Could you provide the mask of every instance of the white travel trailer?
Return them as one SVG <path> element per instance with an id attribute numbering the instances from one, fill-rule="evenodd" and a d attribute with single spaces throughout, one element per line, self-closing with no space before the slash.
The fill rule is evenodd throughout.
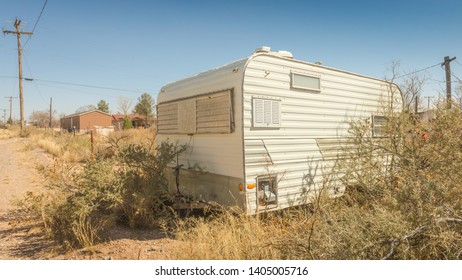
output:
<path id="1" fill-rule="evenodd" d="M 172 193 L 177 191 L 207 201 L 213 201 L 226 206 L 238 206 L 249 214 L 309 203 L 310 197 L 318 189 L 326 186 L 326 177 L 330 178 L 329 191 L 332 195 L 341 195 L 344 189 L 339 180 L 335 180 L 335 174 L 329 174 L 336 154 L 339 150 L 341 140 L 348 137 L 349 121 L 356 118 L 369 118 L 372 132 L 377 130 L 383 123 L 383 106 L 402 107 L 402 96 L 397 87 L 385 81 L 294 59 L 291 53 L 286 51 L 271 52 L 269 47 L 260 47 L 249 57 L 166 85 L 159 91 L 157 112 L 158 122 L 157 142 L 167 141 L 188 145 L 187 151 L 179 157 L 176 164 L 179 172 L 171 171 L 170 178 Z"/>

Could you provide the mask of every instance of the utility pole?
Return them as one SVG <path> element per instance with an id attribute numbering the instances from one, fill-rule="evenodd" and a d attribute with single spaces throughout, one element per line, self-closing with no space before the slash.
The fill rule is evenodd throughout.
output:
<path id="1" fill-rule="evenodd" d="M 12 34 L 16 35 L 17 39 L 18 51 L 19 75 L 19 88 L 20 110 L 20 114 L 21 132 L 24 128 L 24 100 L 22 84 L 22 55 L 21 40 L 20 42 L 21 35 L 27 35 L 31 36 L 33 34 L 32 32 L 28 32 L 20 31 L 20 26 L 21 22 L 22 21 L 17 18 L 14 24 L 16 31 L 3 30 L 4 35 L 5 34 Z"/>
<path id="2" fill-rule="evenodd" d="M 427 98 L 427 109 L 429 109 L 430 103 L 430 99 L 434 97 L 428 96 L 424 98 Z"/>
<path id="3" fill-rule="evenodd" d="M 52 97 L 50 97 L 50 106 L 49 121 L 49 128 L 52 129 Z"/>
<path id="4" fill-rule="evenodd" d="M 6 113 L 7 109 L 0 109 L 1 110 L 3 110 L 3 124 L 5 127 L 6 123 Z"/>
<path id="5" fill-rule="evenodd" d="M 9 122 L 11 126 L 13 121 L 12 116 L 12 100 L 13 98 L 17 98 L 18 97 L 8 96 L 10 97 L 6 97 L 4 98 L 8 98 L 10 103 L 10 111 Z"/>
<path id="6" fill-rule="evenodd" d="M 456 57 L 450 58 L 448 57 L 450 56 L 446 56 L 444 59 L 444 61 L 441 65 L 441 66 L 445 66 L 446 78 L 446 87 L 447 109 L 450 109 L 452 104 L 452 102 L 451 97 L 452 99 L 451 92 L 451 77 L 450 62 L 456 59 Z"/>

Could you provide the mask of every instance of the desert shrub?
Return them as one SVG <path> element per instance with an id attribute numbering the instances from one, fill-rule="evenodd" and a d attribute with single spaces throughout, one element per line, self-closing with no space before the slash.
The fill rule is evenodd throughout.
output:
<path id="1" fill-rule="evenodd" d="M 425 124 L 407 114 L 397 114 L 389 117 L 386 137 L 378 138 L 368 137 L 369 127 L 359 121 L 351 123 L 351 130 L 355 145 L 346 151 L 347 156 L 339 161 L 338 168 L 344 172 L 343 180 L 348 186 L 346 195 L 337 201 L 333 212 L 328 212 L 315 235 L 319 235 L 337 245 L 330 254 L 320 236 L 319 258 L 376 259 L 460 259 L 462 255 L 462 211 L 460 199 L 462 192 L 462 174 L 458 171 L 462 166 L 461 134 L 462 130 L 461 113 L 457 108 L 450 110 L 438 108 L 435 119 Z M 349 244 L 350 251 L 339 249 L 342 244 Z M 330 224 L 323 224 L 327 219 Z"/>
<path id="2" fill-rule="evenodd" d="M 28 197 L 24 208 L 29 210 L 40 209 L 40 215 L 47 231 L 53 238 L 69 248 L 84 246 L 89 248 L 95 243 L 105 238 L 104 231 L 116 223 L 125 223 L 131 227 L 151 227 L 157 225 L 159 221 L 169 214 L 169 206 L 172 201 L 168 190 L 164 172 L 166 166 L 185 148 L 169 143 L 163 143 L 156 148 L 153 139 L 149 144 L 121 143 L 116 152 L 109 156 L 101 157 L 94 155 L 83 163 L 68 162 L 58 158 L 52 166 L 44 169 L 49 182 L 50 194 L 45 200 L 41 197 Z"/>
<path id="3" fill-rule="evenodd" d="M 166 167 L 175 158 L 178 153 L 182 153 L 186 147 L 179 147 L 171 143 L 163 142 L 156 148 L 153 143 L 147 146 L 136 144 L 130 144 L 122 148 L 117 157 L 122 167 L 121 172 L 124 179 L 124 187 L 122 193 L 122 202 L 120 206 L 129 226 L 134 227 L 157 225 L 156 221 L 161 217 L 166 216 L 171 212 L 169 207 L 172 203 L 172 198 L 168 188 L 168 184 L 165 173 Z"/>
<path id="4" fill-rule="evenodd" d="M 87 162 L 82 170 L 78 171 L 74 169 L 72 174 L 60 175 L 57 180 L 52 182 L 53 188 L 58 195 L 47 207 L 48 211 L 45 222 L 51 235 L 57 240 L 69 247 L 74 247 L 78 245 L 88 247 L 104 236 L 100 235 L 106 227 L 110 226 L 117 220 L 115 215 L 120 198 L 119 191 L 122 187 L 122 180 L 114 170 L 112 161 L 95 159 Z M 67 181 L 61 181 L 62 178 Z"/>

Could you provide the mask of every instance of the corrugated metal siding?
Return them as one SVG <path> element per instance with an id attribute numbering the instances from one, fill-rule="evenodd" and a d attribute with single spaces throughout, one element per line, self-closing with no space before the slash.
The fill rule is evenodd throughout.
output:
<path id="1" fill-rule="evenodd" d="M 244 79 L 244 102 L 243 106 L 245 166 L 247 183 L 255 182 L 257 176 L 272 174 L 278 174 L 278 181 L 279 207 L 287 207 L 292 205 L 306 202 L 308 186 L 308 181 L 313 182 L 319 186 L 332 168 L 333 161 L 324 160 L 317 139 L 332 139 L 328 141 L 321 141 L 325 153 L 331 155 L 335 152 L 335 148 L 331 146 L 335 139 L 346 137 L 349 126 L 347 122 L 358 117 L 370 117 L 372 113 L 381 112 L 388 99 L 388 85 L 381 81 L 353 74 L 268 55 L 259 55 L 251 58 L 246 69 Z M 281 125 L 278 129 L 273 128 L 265 129 L 252 127 L 252 98 L 278 98 L 281 102 Z M 321 80 L 321 92 L 291 89 L 290 82 L 290 71 L 318 76 Z M 257 202 L 256 189 L 247 190 L 248 204 L 251 208 L 249 212 L 255 212 Z"/>
<path id="2" fill-rule="evenodd" d="M 231 133 L 221 134 L 208 133 L 204 134 L 199 133 L 200 129 L 207 129 L 206 118 L 200 112 L 196 119 L 202 124 L 198 124 L 198 132 L 191 135 L 183 134 L 174 134 L 163 131 L 158 131 L 157 142 L 166 141 L 188 144 L 188 150 L 184 155 L 180 157 L 180 164 L 184 164 L 184 168 L 194 168 L 195 165 L 207 172 L 239 178 L 243 178 L 244 174 L 242 136 L 242 100 L 242 84 L 243 72 L 247 59 L 243 59 L 222 67 L 201 73 L 186 79 L 166 85 L 159 94 L 158 99 L 159 104 L 167 103 L 172 101 L 185 99 L 209 93 L 216 93 L 220 91 L 233 89 L 232 102 L 235 131 Z M 221 127 L 219 132 L 223 133 Z M 229 118 L 225 121 L 229 123 Z"/>

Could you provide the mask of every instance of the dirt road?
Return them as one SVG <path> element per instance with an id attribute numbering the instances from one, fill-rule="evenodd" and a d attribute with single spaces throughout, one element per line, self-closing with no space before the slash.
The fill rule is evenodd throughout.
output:
<path id="1" fill-rule="evenodd" d="M 29 149 L 28 139 L 16 138 L 0 139 L 0 260 L 39 259 L 117 259 L 121 260 L 134 259 L 171 259 L 171 253 L 179 247 L 177 242 L 168 238 L 159 230 L 139 230 L 126 228 L 121 226 L 113 228 L 108 234 L 111 240 L 105 243 L 97 244 L 91 251 L 79 249 L 72 252 L 66 252 L 59 246 L 45 236 L 40 225 L 40 221 L 25 221 L 16 210 L 15 201 L 22 198 L 28 191 L 37 192 L 45 190 L 46 180 L 36 169 L 39 164 L 45 165 L 52 161 L 49 155 L 38 149 Z"/>
<path id="2" fill-rule="evenodd" d="M 18 224 L 16 218 L 17 218 L 15 202 L 23 197 L 28 191 L 35 192 L 43 189 L 45 180 L 38 171 L 36 167 L 40 158 L 45 159 L 47 158 L 46 154 L 37 150 L 27 150 L 27 139 L 17 138 L 11 138 L 7 139 L 0 139 L 0 242 L 0 259 L 35 259 L 40 258 L 40 252 L 47 249 L 50 245 L 40 233 L 39 227 L 33 222 L 26 224 Z"/>

